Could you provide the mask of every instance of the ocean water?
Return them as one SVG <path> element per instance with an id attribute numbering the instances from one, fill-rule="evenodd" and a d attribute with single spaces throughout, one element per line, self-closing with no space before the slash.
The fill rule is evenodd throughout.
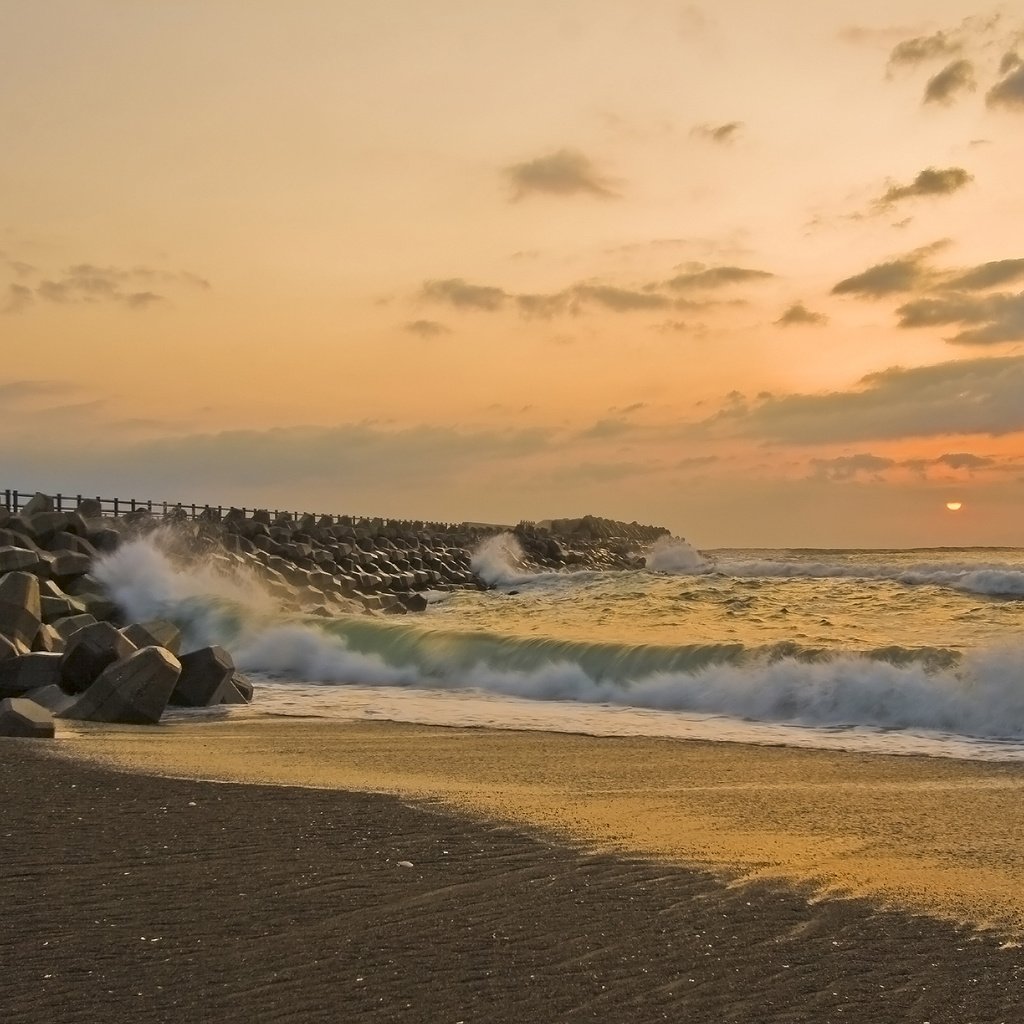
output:
<path id="1" fill-rule="evenodd" d="M 395 617 L 347 616 L 330 619 L 285 614 L 241 563 L 194 561 L 171 554 L 158 535 L 130 543 L 101 561 L 95 572 L 131 618 L 169 617 L 185 631 L 186 648 L 219 642 L 259 685 L 253 706 L 179 714 L 281 715 L 556 731 L 600 735 L 647 735 L 999 760 L 1024 760 L 1024 549 L 816 550 L 697 550 L 681 539 L 666 540 L 645 553 L 646 568 L 633 571 L 531 572 L 511 535 L 493 538 L 474 553 L 474 568 L 494 589 L 431 594 L 425 613 Z"/>

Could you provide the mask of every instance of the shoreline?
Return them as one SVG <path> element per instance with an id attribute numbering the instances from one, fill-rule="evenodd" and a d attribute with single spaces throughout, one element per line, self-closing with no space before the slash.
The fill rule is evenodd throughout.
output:
<path id="1" fill-rule="evenodd" d="M 379 794 L 174 779 L 76 764 L 29 740 L 0 742 L 0 775 L 18 780 L 5 799 L 6 827 L 0 830 L 0 888 L 6 927 L 0 931 L 5 1017 L 12 1024 L 177 1024 L 189 1021 L 390 1024 L 522 1024 L 523 1020 L 600 1021 L 724 1020 L 734 1024 L 891 1024 L 895 1021 L 991 1024 L 1016 1019 L 1023 995 L 1024 950 L 967 927 L 879 907 L 865 899 L 813 899 L 802 889 L 772 881 L 733 886 L 707 871 L 588 851 L 446 807 Z"/>
<path id="2" fill-rule="evenodd" d="M 573 734 L 289 718 L 166 722 L 157 729 L 63 725 L 53 755 L 120 770 L 186 778 L 384 794 L 431 804 L 589 850 L 710 871 L 727 882 L 787 884 L 815 892 L 817 897 L 858 898 L 1015 937 L 1024 935 L 1024 854 L 1011 838 L 1024 832 L 1024 765 L 902 755 L 892 756 L 692 740 L 581 736 Z"/>

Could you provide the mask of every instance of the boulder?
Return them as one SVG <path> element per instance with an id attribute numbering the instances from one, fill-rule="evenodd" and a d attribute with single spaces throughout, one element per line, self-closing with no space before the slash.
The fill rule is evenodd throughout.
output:
<path id="1" fill-rule="evenodd" d="M 0 701 L 0 736 L 35 738 L 52 738 L 55 732 L 53 717 L 50 712 L 31 701 L 23 698 L 8 698 Z"/>
<path id="2" fill-rule="evenodd" d="M 101 502 L 99 498 L 92 499 L 88 498 L 84 498 L 78 503 L 77 512 L 83 519 L 97 519 L 102 517 L 103 513 Z"/>
<path id="3" fill-rule="evenodd" d="M 189 707 L 204 707 L 218 705 L 225 702 L 224 698 L 231 695 L 234 664 L 229 653 L 219 646 L 203 648 L 180 656 L 181 673 L 170 699 L 170 704 Z"/>
<path id="4" fill-rule="evenodd" d="M 53 625 L 62 640 L 66 643 L 80 630 L 88 626 L 96 623 L 97 619 L 92 614 L 80 614 L 61 619 L 56 621 Z"/>
<path id="5" fill-rule="evenodd" d="M 60 663 L 60 682 L 67 691 L 74 694 L 85 691 L 98 677 L 108 665 L 127 658 L 136 650 L 136 646 L 112 625 L 106 622 L 97 622 L 78 631 L 68 642 Z"/>
<path id="6" fill-rule="evenodd" d="M 34 551 L 20 547 L 6 545 L 0 548 L 0 573 L 5 573 L 22 570 L 31 571 L 40 563 L 39 555 Z"/>
<path id="7" fill-rule="evenodd" d="M 90 556 L 80 552 L 61 550 L 56 553 L 50 568 L 53 576 L 59 579 L 67 579 L 87 574 L 92 564 Z"/>
<path id="8" fill-rule="evenodd" d="M 173 691 L 181 670 L 180 664 L 173 654 L 159 646 L 148 646 L 135 651 L 127 658 L 109 665 L 96 680 L 61 717 L 70 719 L 127 724 L 157 724 Z"/>
<path id="9" fill-rule="evenodd" d="M 59 717 L 74 704 L 76 697 L 65 692 L 59 685 L 51 684 L 25 692 L 24 698 L 44 708 L 54 716 Z"/>
<path id="10" fill-rule="evenodd" d="M 236 672 L 231 679 L 231 685 L 226 689 L 221 703 L 226 705 L 239 704 L 248 704 L 252 702 L 254 694 L 254 687 L 251 681 L 245 676 Z"/>
<path id="11" fill-rule="evenodd" d="M 164 647 L 176 656 L 180 651 L 182 638 L 180 630 L 172 623 L 165 620 L 152 620 L 142 623 L 132 623 L 120 631 L 137 647 L 156 646 Z"/>
<path id="12" fill-rule="evenodd" d="M 56 509 L 52 498 L 40 492 L 36 492 L 33 498 L 25 505 L 21 509 L 20 514 L 23 519 L 27 520 L 38 514 L 46 512 L 52 512 Z"/>
<path id="13" fill-rule="evenodd" d="M 4 661 L 11 658 L 15 658 L 28 652 L 24 650 L 24 645 L 20 645 L 2 634 L 0 634 L 0 662 Z"/>
<path id="14" fill-rule="evenodd" d="M 35 576 L 22 571 L 14 571 L 0 577 L 0 632 L 10 639 L 20 641 L 27 646 L 31 645 L 42 622 L 39 582 Z"/>
<path id="15" fill-rule="evenodd" d="M 61 655 L 42 652 L 33 652 L 0 661 L 0 698 L 19 697 L 33 689 L 59 683 Z"/>
<path id="16" fill-rule="evenodd" d="M 64 594 L 60 596 L 49 594 L 42 594 L 41 601 L 42 620 L 46 624 L 52 624 L 59 620 L 86 613 L 88 610 L 86 606 L 81 600 Z"/>
<path id="17" fill-rule="evenodd" d="M 40 628 L 32 645 L 32 651 L 48 653 L 63 653 L 65 642 L 53 625 L 43 624 Z"/>

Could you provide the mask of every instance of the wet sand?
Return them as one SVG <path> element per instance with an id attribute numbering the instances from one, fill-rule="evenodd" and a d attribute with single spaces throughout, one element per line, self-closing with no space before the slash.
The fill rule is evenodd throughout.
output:
<path id="1" fill-rule="evenodd" d="M 634 738 L 599 738 L 545 733 L 421 727 L 388 723 L 345 723 L 277 718 L 237 721 L 194 721 L 168 724 L 157 730 L 63 726 L 59 751 L 105 764 L 182 777 L 357 790 L 434 801 L 449 808 L 536 831 L 587 850 L 629 854 L 708 869 L 724 880 L 785 881 L 824 894 L 864 897 L 878 904 L 932 915 L 1013 936 L 1024 934 L 1024 774 L 1022 766 L 914 757 L 886 757 L 801 749 Z"/>
<path id="2" fill-rule="evenodd" d="M 867 900 L 808 900 L 800 889 L 771 882 L 729 887 L 709 872 L 581 850 L 530 832 L 398 797 L 319 789 L 198 782 L 72 764 L 37 741 L 0 741 L 3 819 L 0 829 L 0 1006 L 5 1024 L 184 1024 L 188 1022 L 403 1022 L 407 1024 L 706 1021 L 740 1024 L 897 1024 L 993 1024 L 1020 1020 L 1024 950 L 947 922 L 879 908 Z"/>

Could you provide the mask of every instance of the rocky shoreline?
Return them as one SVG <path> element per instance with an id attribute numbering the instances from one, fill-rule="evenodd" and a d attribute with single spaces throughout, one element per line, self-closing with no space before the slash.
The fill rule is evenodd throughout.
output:
<path id="1" fill-rule="evenodd" d="M 236 672 L 229 653 L 218 646 L 183 652 L 181 631 L 168 621 L 130 622 L 91 571 L 97 559 L 159 529 L 163 545 L 185 563 L 197 560 L 228 575 L 247 574 L 286 611 L 326 617 L 347 614 L 402 614 L 425 610 L 429 592 L 489 586 L 475 571 L 472 553 L 491 538 L 508 531 L 516 540 L 524 569 L 555 571 L 568 568 L 627 569 L 643 566 L 643 551 L 669 532 L 662 528 L 593 517 L 518 524 L 513 530 L 480 524 L 445 524 L 289 514 L 206 507 L 193 518 L 179 505 L 161 516 L 141 508 L 119 517 L 106 516 L 99 499 L 83 499 L 69 512 L 47 495 L 38 493 L 20 509 L 0 508 L 0 736 L 54 736 L 54 718 L 135 724 L 156 724 L 168 705 L 199 707 L 252 701 L 253 683 Z"/>

